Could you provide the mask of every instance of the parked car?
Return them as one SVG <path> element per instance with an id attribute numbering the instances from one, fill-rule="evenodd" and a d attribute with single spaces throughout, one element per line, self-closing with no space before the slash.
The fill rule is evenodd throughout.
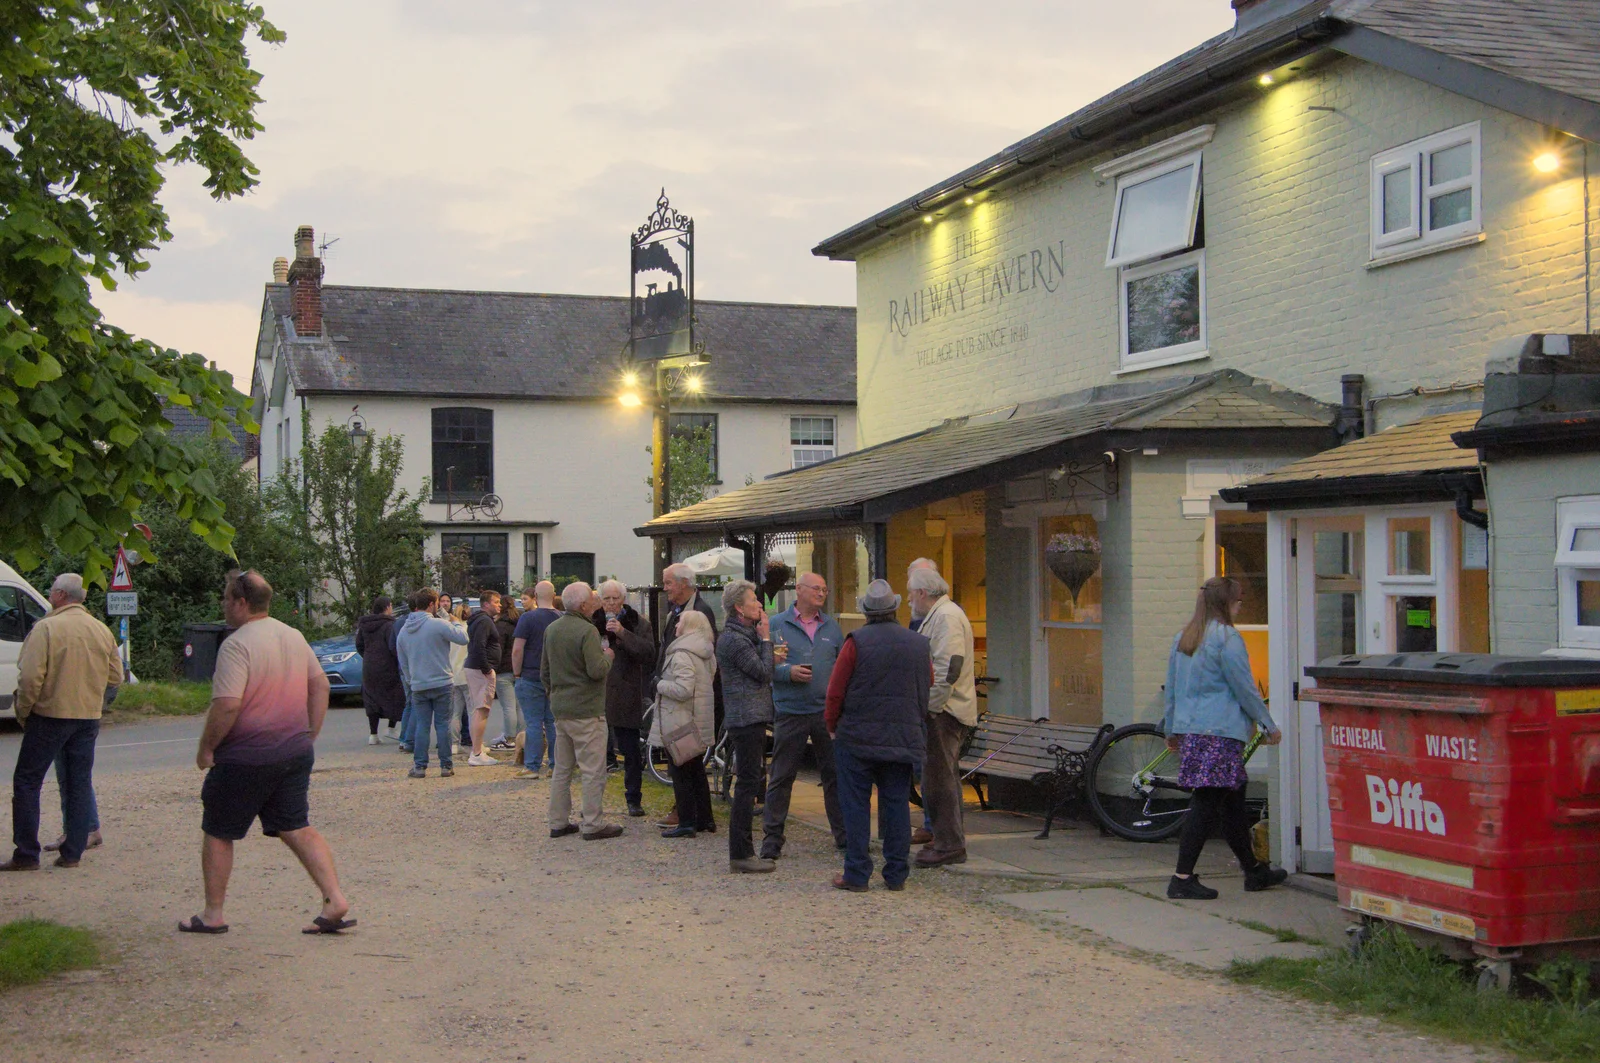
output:
<path id="1" fill-rule="evenodd" d="M 357 696 L 361 695 L 363 671 L 362 658 L 355 650 L 355 637 L 353 633 L 312 642 L 311 646 L 330 683 L 331 696 L 352 695 Z M 395 609 L 395 618 L 398 623 L 409 610 L 402 604 Z"/>
<path id="2" fill-rule="evenodd" d="M 310 644 L 330 684 L 330 693 L 335 696 L 346 695 L 360 695 L 362 686 L 362 659 L 355 649 L 354 635 L 350 634 L 316 641 Z"/>
<path id="3" fill-rule="evenodd" d="M 48 599 L 41 594 L 8 564 L 0 560 L 0 718 L 16 718 L 13 702 L 19 676 L 19 660 L 22 643 L 31 627 L 51 610 Z"/>

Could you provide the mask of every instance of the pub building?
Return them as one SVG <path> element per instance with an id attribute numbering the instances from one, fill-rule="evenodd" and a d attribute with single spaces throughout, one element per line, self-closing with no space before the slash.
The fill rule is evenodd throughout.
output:
<path id="1" fill-rule="evenodd" d="M 1485 644 L 1482 485 L 1475 453 L 1450 437 L 1474 424 L 1483 401 L 1484 356 L 1493 341 L 1584 318 L 1594 285 L 1593 218 L 1585 218 L 1582 160 L 1600 134 L 1600 106 L 1566 80 L 1571 68 L 1600 73 L 1600 57 L 1577 50 L 1537 70 L 1498 61 L 1520 47 L 1514 22 L 1480 27 L 1446 6 L 1399 0 L 1364 7 L 1292 0 L 1236 0 L 1235 27 L 1029 137 L 820 243 L 815 254 L 856 264 L 858 451 L 660 516 L 636 530 L 645 536 L 722 539 L 748 549 L 752 571 L 777 543 L 798 543 L 798 561 L 829 578 L 832 609 L 848 613 L 869 572 L 903 588 L 908 561 L 935 558 L 974 625 L 988 711 L 1073 725 L 1160 720 L 1168 654 L 1205 578 L 1226 573 L 1246 587 L 1240 630 L 1286 741 L 1251 760 L 1253 784 L 1271 790 L 1274 858 L 1294 870 L 1331 870 L 1312 825 L 1327 817 L 1320 765 L 1315 705 L 1297 703 L 1289 654 L 1356 647 L 1477 648 Z M 1292 512 L 1228 496 L 1245 484 L 1303 508 Z M 1401 10 L 1414 7 L 1429 31 L 1417 36 Z"/>

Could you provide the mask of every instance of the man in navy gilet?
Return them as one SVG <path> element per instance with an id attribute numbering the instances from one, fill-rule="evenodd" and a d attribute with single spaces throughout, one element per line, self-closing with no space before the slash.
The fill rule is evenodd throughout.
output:
<path id="1" fill-rule="evenodd" d="M 928 641 L 900 626 L 895 615 L 902 601 L 885 580 L 873 580 L 857 604 L 868 622 L 846 638 L 836 660 L 826 695 L 825 722 L 833 738 L 838 798 L 847 837 L 844 871 L 833 879 L 835 889 L 866 892 L 873 868 L 870 850 L 872 787 L 877 786 L 884 861 L 882 875 L 889 890 L 902 890 L 910 869 L 910 792 L 913 774 L 921 770 L 926 750 L 926 720 L 933 675 Z"/>

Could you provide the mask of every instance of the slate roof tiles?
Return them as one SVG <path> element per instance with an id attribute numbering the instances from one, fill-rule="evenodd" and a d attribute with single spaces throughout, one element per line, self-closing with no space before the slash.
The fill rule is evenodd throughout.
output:
<path id="1" fill-rule="evenodd" d="M 299 391 L 468 397 L 576 399 L 616 395 L 627 336 L 627 298 L 613 297 L 324 285 L 322 291 L 325 339 L 286 343 L 292 380 Z M 698 336 L 712 360 L 704 375 L 707 399 L 844 404 L 855 403 L 855 309 L 846 307 L 704 301 L 697 302 Z M 288 286 L 269 283 L 265 295 L 277 321 L 290 313 Z"/>

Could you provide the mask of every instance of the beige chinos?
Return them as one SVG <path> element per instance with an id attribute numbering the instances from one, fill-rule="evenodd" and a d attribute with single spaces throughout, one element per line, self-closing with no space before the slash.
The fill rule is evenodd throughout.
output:
<path id="1" fill-rule="evenodd" d="M 603 717 L 582 719 L 555 719 L 556 738 L 555 761 L 549 805 L 549 825 L 551 830 L 559 830 L 569 825 L 571 812 L 571 784 L 575 768 L 581 777 L 581 831 L 585 834 L 593 833 L 603 827 L 602 808 L 607 776 L 605 771 L 606 723 Z"/>

